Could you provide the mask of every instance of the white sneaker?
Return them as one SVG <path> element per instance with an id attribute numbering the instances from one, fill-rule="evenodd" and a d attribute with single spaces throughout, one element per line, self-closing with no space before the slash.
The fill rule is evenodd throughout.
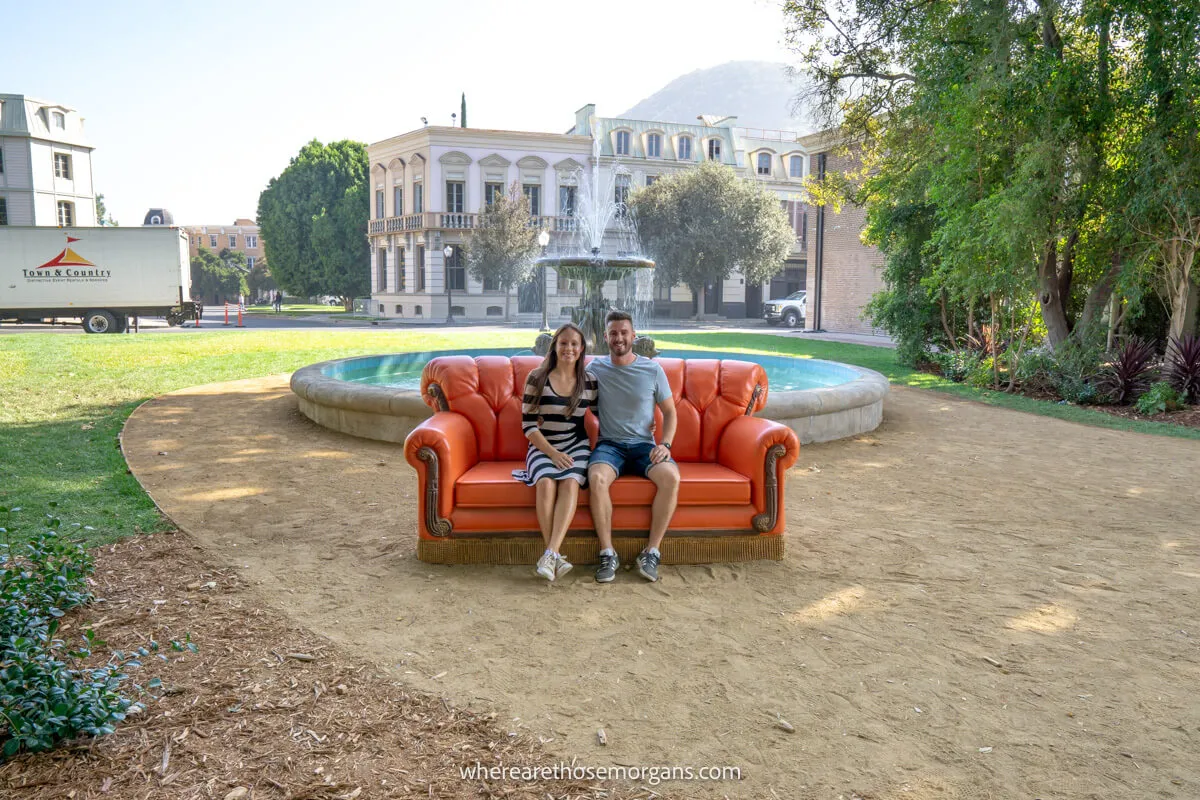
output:
<path id="1" fill-rule="evenodd" d="M 566 558 L 559 554 L 556 559 L 555 568 L 555 578 L 561 578 L 572 570 L 573 566 Z"/>
<path id="2" fill-rule="evenodd" d="M 557 555 L 547 551 L 538 559 L 535 573 L 549 581 L 554 581 L 556 576 Z"/>

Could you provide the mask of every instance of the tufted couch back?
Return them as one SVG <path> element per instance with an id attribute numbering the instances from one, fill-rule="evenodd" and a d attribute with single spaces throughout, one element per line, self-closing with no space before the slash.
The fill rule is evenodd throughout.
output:
<path id="1" fill-rule="evenodd" d="M 465 415 L 475 430 L 480 461 L 519 461 L 525 458 L 527 442 L 521 428 L 521 401 L 526 378 L 543 360 L 538 356 L 460 356 L 440 356 L 429 361 L 422 373 L 421 389 L 424 402 L 435 410 L 449 410 Z M 677 461 L 716 461 L 721 434 L 732 419 L 761 410 L 767 401 L 767 377 L 759 364 L 734 360 L 658 358 L 670 385 L 679 420 L 671 454 Z M 590 411 L 587 417 L 588 430 L 594 445 L 599 425 Z M 661 413 L 656 410 L 656 435 L 661 438 Z"/>

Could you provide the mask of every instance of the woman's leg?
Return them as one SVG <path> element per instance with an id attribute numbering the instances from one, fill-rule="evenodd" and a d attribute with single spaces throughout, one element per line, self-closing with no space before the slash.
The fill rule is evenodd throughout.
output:
<path id="1" fill-rule="evenodd" d="M 536 493 L 536 513 L 540 530 L 547 548 L 550 548 L 553 521 L 557 491 L 556 481 L 549 477 L 539 479 L 535 485 Z"/>
<path id="2" fill-rule="evenodd" d="M 561 548 L 576 510 L 580 486 L 578 482 L 572 478 L 568 478 L 558 481 L 557 496 L 553 511 L 552 533 L 549 539 L 548 548 L 557 553 L 561 553 Z"/>

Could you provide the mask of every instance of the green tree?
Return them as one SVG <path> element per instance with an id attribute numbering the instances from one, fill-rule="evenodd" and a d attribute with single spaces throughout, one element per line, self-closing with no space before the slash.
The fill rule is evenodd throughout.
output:
<path id="1" fill-rule="evenodd" d="M 248 287 L 252 297 L 260 298 L 264 296 L 272 299 L 278 286 L 271 274 L 266 258 L 260 258 L 246 277 Z"/>
<path id="2" fill-rule="evenodd" d="M 920 340 L 954 346 L 963 339 L 1015 342 L 1038 328 L 1055 349 L 1094 330 L 1115 288 L 1129 282 L 1144 239 L 1170 226 L 1136 209 L 1165 208 L 1137 190 L 1139 174 L 1144 188 L 1172 185 L 1163 174 L 1149 180 L 1153 148 L 1142 147 L 1155 98 L 1178 97 L 1180 115 L 1158 164 L 1168 166 L 1181 183 L 1194 182 L 1199 171 L 1181 155 L 1189 138 L 1178 133 L 1196 120 L 1196 43 L 1199 32 L 1194 5 L 1134 0 L 1063 0 L 1052 2 L 897 3 L 790 0 L 785 5 L 790 37 L 816 84 L 818 104 L 828 122 L 862 157 L 862 180 L 846 182 L 847 196 L 868 209 L 867 239 L 885 252 L 887 290 L 870 309 L 904 344 L 906 358 L 917 354 Z M 1029 303 L 1036 303 L 1041 320 L 1028 319 Z M 1159 63 L 1157 91 L 1138 90 L 1152 83 Z"/>
<path id="3" fill-rule="evenodd" d="M 223 249 L 220 254 L 215 254 L 207 248 L 200 247 L 197 255 L 193 257 L 191 262 L 192 296 L 203 302 L 208 302 L 210 298 L 215 303 L 235 300 L 238 294 L 248 294 L 247 271 L 244 253 Z"/>
<path id="4" fill-rule="evenodd" d="M 98 193 L 95 197 L 96 217 L 98 226 L 117 226 L 120 224 L 115 221 L 107 210 L 104 201 L 104 197 L 103 193 Z"/>
<path id="5" fill-rule="evenodd" d="M 290 294 L 303 296 L 336 295 L 350 310 L 354 296 L 370 291 L 370 256 L 366 233 L 369 216 L 368 164 L 365 145 L 347 140 L 324 144 L 314 140 L 303 147 L 279 176 L 271 180 L 259 197 L 258 218 L 264 248 L 275 281 Z"/>
<path id="6" fill-rule="evenodd" d="M 505 292 L 505 318 L 509 315 L 511 289 L 533 277 L 536 256 L 541 252 L 537 241 L 538 231 L 531 223 L 531 210 L 529 202 L 515 181 L 506 195 L 498 195 L 480 217 L 479 226 L 470 232 L 464 244 L 467 269 L 476 280 L 495 282 Z"/>
<path id="7" fill-rule="evenodd" d="M 662 285 L 688 284 L 700 299 L 698 308 L 704 309 L 704 286 L 718 284 L 739 268 L 748 283 L 762 283 L 781 271 L 796 235 L 776 196 L 756 182 L 740 179 L 729 166 L 707 161 L 694 168 L 663 177 L 633 194 L 629 201 L 642 245 L 656 261 L 656 280 Z"/>

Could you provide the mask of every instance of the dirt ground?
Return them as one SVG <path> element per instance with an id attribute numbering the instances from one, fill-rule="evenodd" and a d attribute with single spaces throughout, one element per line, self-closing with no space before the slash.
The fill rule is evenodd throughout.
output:
<path id="1" fill-rule="evenodd" d="M 600 587 L 582 567 L 558 585 L 547 585 L 523 567 L 439 567 L 415 560 L 416 480 L 399 447 L 324 431 L 299 415 L 284 376 L 188 389 L 147 403 L 130 418 L 123 440 L 130 466 L 165 512 L 221 566 L 229 568 L 303 627 L 369 660 L 405 687 L 446 696 L 458 709 L 497 714 L 498 724 L 541 742 L 548 757 L 590 765 L 730 766 L 740 768 L 742 780 L 675 782 L 661 786 L 681 797 L 826 798 L 1193 798 L 1200 795 L 1200 514 L 1200 447 L 1194 442 L 1090 428 L 911 390 L 893 389 L 881 428 L 866 437 L 804 448 L 786 484 L 788 555 L 782 562 L 664 568 L 662 582 L 648 585 L 629 572 Z"/>

